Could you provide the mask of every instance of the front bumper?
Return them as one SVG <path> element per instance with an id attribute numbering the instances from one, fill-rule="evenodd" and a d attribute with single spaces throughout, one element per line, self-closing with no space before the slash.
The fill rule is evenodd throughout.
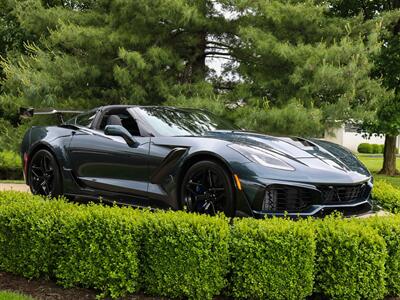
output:
<path id="1" fill-rule="evenodd" d="M 242 182 L 244 194 L 248 200 L 252 216 L 258 218 L 262 218 L 274 216 L 295 218 L 302 217 L 322 217 L 330 214 L 336 211 L 346 216 L 354 216 L 366 214 L 372 211 L 372 205 L 370 200 L 370 196 L 372 188 L 372 180 L 355 183 L 336 185 L 332 183 L 312 183 L 281 181 L 264 179 L 260 179 L 256 181 L 246 181 Z M 286 204 L 295 202 L 298 207 L 294 205 L 285 206 L 280 203 L 275 206 L 265 205 L 267 191 L 275 187 L 284 187 L 292 191 L 287 193 L 279 194 L 279 200 Z M 350 189 L 359 186 L 363 190 L 357 190 L 357 194 Z M 330 194 L 326 189 L 327 187 L 332 188 L 335 194 Z M 296 194 L 291 190 L 299 190 L 302 191 Z M 285 202 L 285 197 L 290 198 Z"/>
<path id="2" fill-rule="evenodd" d="M 307 217 L 311 216 L 316 217 L 323 217 L 328 215 L 334 212 L 338 212 L 345 216 L 356 216 L 366 214 L 372 211 L 372 205 L 369 200 L 365 200 L 354 203 L 333 205 L 312 205 L 307 211 L 297 212 L 296 213 L 292 212 L 273 212 L 257 211 L 253 210 L 254 217 L 259 218 L 271 217 L 275 216 L 282 217 L 288 217 L 292 218 Z"/>

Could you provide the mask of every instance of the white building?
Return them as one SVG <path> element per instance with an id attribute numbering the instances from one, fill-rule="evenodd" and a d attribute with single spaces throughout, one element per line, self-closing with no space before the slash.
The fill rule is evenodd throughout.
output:
<path id="1" fill-rule="evenodd" d="M 343 124 L 341 127 L 333 129 L 330 132 L 328 131 L 325 132 L 324 139 L 338 144 L 343 146 L 349 149 L 354 152 L 357 152 L 357 148 L 359 144 L 363 143 L 378 144 L 384 144 L 385 139 L 384 135 L 377 136 L 373 135 L 369 137 L 367 137 L 361 133 L 359 133 L 357 125 L 349 123 L 347 124 Z M 400 147 L 400 137 L 398 135 L 396 144 L 399 149 Z"/>

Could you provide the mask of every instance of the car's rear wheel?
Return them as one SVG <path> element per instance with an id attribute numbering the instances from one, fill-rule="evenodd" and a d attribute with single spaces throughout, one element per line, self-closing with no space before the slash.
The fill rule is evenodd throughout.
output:
<path id="1" fill-rule="evenodd" d="M 195 212 L 204 213 L 212 215 L 222 212 L 229 217 L 234 216 L 234 194 L 232 182 L 228 172 L 219 164 L 213 161 L 200 161 L 191 166 L 183 177 L 181 189 L 181 195 L 182 203 L 188 211 Z"/>
<path id="2" fill-rule="evenodd" d="M 32 193 L 38 195 L 48 196 L 53 197 L 59 197 L 62 193 L 62 180 L 60 175 L 60 171 L 56 160 L 52 154 L 52 153 L 47 150 L 43 149 L 35 153 L 30 161 L 28 175 L 28 182 Z"/>

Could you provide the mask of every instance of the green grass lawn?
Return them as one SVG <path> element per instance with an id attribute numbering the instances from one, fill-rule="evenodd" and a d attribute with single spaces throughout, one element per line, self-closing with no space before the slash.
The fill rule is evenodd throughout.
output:
<path id="1" fill-rule="evenodd" d="M 0 183 L 7 183 L 18 184 L 22 184 L 26 183 L 22 180 L 0 180 Z"/>
<path id="2" fill-rule="evenodd" d="M 372 172 L 375 179 L 380 179 L 385 180 L 395 186 L 400 188 L 400 176 L 390 176 L 380 175 L 376 173 L 379 172 L 382 167 L 383 161 L 383 156 L 376 156 L 369 154 L 357 154 L 358 158 L 365 164 L 368 169 Z M 400 158 L 397 158 L 397 168 L 400 169 Z"/>
<path id="3" fill-rule="evenodd" d="M 35 299 L 29 296 L 23 295 L 22 294 L 8 291 L 7 291 L 0 291 L 0 300 L 33 300 Z"/>

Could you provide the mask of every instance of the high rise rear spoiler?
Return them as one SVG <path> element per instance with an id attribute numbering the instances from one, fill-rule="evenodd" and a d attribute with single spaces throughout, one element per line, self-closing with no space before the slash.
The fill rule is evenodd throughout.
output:
<path id="1" fill-rule="evenodd" d="M 66 114 L 78 114 L 83 113 L 83 111 L 67 110 L 57 110 L 53 109 L 45 111 L 46 110 L 41 111 L 37 111 L 36 112 L 34 108 L 26 108 L 20 107 L 20 113 L 21 118 L 30 118 L 36 115 L 56 115 L 61 123 L 65 122 L 64 121 L 63 115 Z"/>

